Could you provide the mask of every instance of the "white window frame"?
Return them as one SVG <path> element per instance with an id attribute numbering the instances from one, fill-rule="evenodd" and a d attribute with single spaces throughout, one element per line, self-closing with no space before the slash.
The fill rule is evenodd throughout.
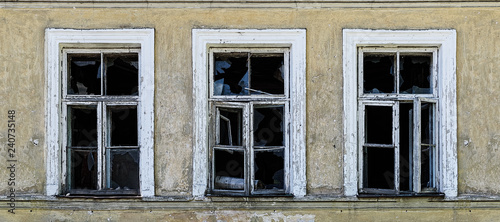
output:
<path id="1" fill-rule="evenodd" d="M 438 129 L 438 173 L 437 177 L 438 183 L 438 192 L 442 192 L 448 198 L 457 196 L 457 122 L 456 99 L 456 30 L 377 30 L 343 29 L 343 43 L 344 115 L 344 196 L 357 196 L 359 187 L 358 168 L 359 144 L 358 119 L 358 47 L 378 47 L 437 47 L 437 88 L 434 89 L 439 97 L 437 131 Z"/>
<path id="2" fill-rule="evenodd" d="M 139 57 L 139 94 L 137 110 L 138 116 L 138 142 L 140 155 L 139 162 L 139 191 L 141 196 L 145 197 L 154 196 L 154 169 L 154 143 L 154 29 L 111 29 L 89 30 L 61 29 L 48 28 L 45 32 L 46 43 L 45 48 L 46 59 L 45 60 L 47 95 L 46 118 L 46 144 L 47 148 L 46 157 L 46 195 L 61 195 L 64 189 L 65 177 L 65 165 L 63 155 L 64 144 L 66 132 L 64 127 L 64 114 L 62 102 L 63 88 L 62 63 L 63 53 L 62 49 L 66 46 L 84 47 L 93 47 L 97 44 L 119 44 L 123 47 L 132 46 L 140 48 Z"/>
<path id="3" fill-rule="evenodd" d="M 194 133 L 193 152 L 193 191 L 192 195 L 196 198 L 203 198 L 209 188 L 209 159 L 208 155 L 209 147 L 209 122 L 210 122 L 208 101 L 209 85 L 209 52 L 211 47 L 244 48 L 252 47 L 269 48 L 284 47 L 290 49 L 289 86 L 290 92 L 290 124 L 289 171 L 289 193 L 297 197 L 303 197 L 306 193 L 305 136 L 305 120 L 306 90 L 305 83 L 306 31 L 302 29 L 285 29 L 281 30 L 275 29 L 266 30 L 244 29 L 192 29 L 193 75 L 194 120 L 193 129 Z"/>

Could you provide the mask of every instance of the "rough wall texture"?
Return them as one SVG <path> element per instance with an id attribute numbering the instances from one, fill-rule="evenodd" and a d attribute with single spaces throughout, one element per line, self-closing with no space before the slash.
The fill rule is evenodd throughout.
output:
<path id="1" fill-rule="evenodd" d="M 0 8 L 0 97 L 1 117 L 0 142 L 3 148 L 7 141 L 6 128 L 7 110 L 16 109 L 16 151 L 17 157 L 16 194 L 26 196 L 43 194 L 45 183 L 45 108 L 46 80 L 44 72 L 44 29 L 49 28 L 95 29 L 102 28 L 155 28 L 155 174 L 156 196 L 190 197 L 192 183 L 192 85 L 191 30 L 195 28 L 275 28 L 307 28 L 307 195 L 335 196 L 342 195 L 343 180 L 342 59 L 342 28 L 380 29 L 456 29 L 457 36 L 458 172 L 459 195 L 500 196 L 500 78 L 497 72 L 500 68 L 500 10 L 493 8 L 414 8 L 400 9 L 298 8 L 278 8 L 240 9 L 230 8 L 182 9 L 141 8 L 133 9 L 80 8 L 74 9 L 14 9 Z M 248 211 L 243 209 L 227 212 L 219 209 L 192 211 L 160 211 L 125 210 L 120 214 L 105 210 L 99 211 L 36 210 L 31 211 L 24 209 L 15 215 L 0 213 L 0 219 L 29 220 L 33 218 L 65 220 L 74 219 L 120 221 L 124 219 L 142 219 L 141 215 L 147 215 L 150 220 L 166 220 L 171 221 L 200 220 L 284 221 L 309 220 L 326 221 L 330 218 L 335 218 L 371 221 L 375 218 L 385 218 L 389 221 L 422 219 L 428 212 L 424 209 L 407 212 L 399 209 L 376 213 L 369 209 L 326 210 L 282 211 Z M 464 208 L 431 211 L 443 220 L 470 221 L 480 220 L 489 221 L 499 217 L 499 211 L 484 209 L 470 212 Z M 4 150 L 0 156 L 2 185 L 7 179 L 7 154 Z M 1 195 L 8 195 L 7 186 L 1 185 L 0 190 Z"/>

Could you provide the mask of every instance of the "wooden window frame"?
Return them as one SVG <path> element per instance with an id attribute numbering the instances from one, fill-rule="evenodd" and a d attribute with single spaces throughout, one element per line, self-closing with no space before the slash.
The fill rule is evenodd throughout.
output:
<path id="1" fill-rule="evenodd" d="M 209 115 L 213 118 L 210 125 L 217 127 L 209 129 L 210 159 L 210 180 L 208 190 L 210 194 L 221 195 L 238 195 L 245 196 L 268 195 L 283 195 L 289 193 L 289 174 L 290 170 L 289 165 L 289 138 L 290 134 L 288 127 L 290 123 L 289 94 L 289 48 L 262 48 L 258 47 L 252 48 L 245 48 L 211 48 L 209 51 L 209 91 L 209 107 L 212 107 Z M 249 57 L 254 53 L 263 54 L 284 54 L 283 72 L 284 80 L 284 95 L 271 95 L 263 94 L 251 95 L 214 95 L 213 85 L 214 85 L 213 75 L 214 71 L 214 54 L 219 52 L 230 53 L 247 53 Z M 253 127 L 253 106 L 263 106 L 265 105 L 284 105 L 283 119 L 284 131 L 283 145 L 284 155 L 284 189 L 276 190 L 256 190 L 252 181 L 255 181 L 254 159 L 255 161 L 254 152 L 258 149 L 254 147 L 252 131 Z M 219 124 L 217 107 L 230 107 L 241 108 L 243 119 L 242 123 L 243 139 L 242 150 L 244 154 L 245 163 L 244 170 L 245 174 L 244 178 L 245 184 L 243 191 L 239 190 L 216 189 L 214 185 L 215 181 L 215 161 L 213 155 L 217 145 L 212 139 L 218 137 L 219 130 L 216 130 Z M 251 70 L 248 77 L 251 78 Z"/>
<path id="2" fill-rule="evenodd" d="M 380 48 L 380 52 L 385 48 L 409 48 L 413 50 L 420 48 L 436 48 L 436 81 L 433 92 L 437 94 L 428 97 L 420 96 L 406 95 L 408 100 L 428 99 L 432 101 L 439 99 L 436 109 L 438 109 L 436 126 L 438 142 L 436 186 L 436 191 L 444 194 L 446 198 L 453 198 L 457 196 L 457 131 L 456 104 L 456 30 L 379 30 L 343 29 L 343 49 L 344 107 L 344 196 L 357 196 L 360 192 L 360 174 L 359 169 L 360 135 L 358 122 L 360 118 L 359 109 L 359 99 L 364 96 L 360 91 L 358 79 L 360 75 L 358 71 L 359 48 L 368 47 Z M 390 98 L 391 94 L 384 94 L 385 98 Z M 417 190 L 413 191 L 422 192 Z"/>
<path id="3" fill-rule="evenodd" d="M 45 30 L 46 44 L 46 73 L 47 77 L 46 136 L 47 151 L 46 155 L 47 171 L 46 195 L 62 195 L 67 191 L 65 186 L 67 174 L 65 149 L 66 135 L 66 115 L 68 105 L 77 105 L 94 104 L 100 107 L 97 112 L 103 115 L 107 105 L 130 105 L 137 106 L 138 122 L 139 171 L 139 191 L 131 194 L 145 197 L 154 196 L 154 167 L 154 151 L 153 147 L 154 129 L 154 29 L 107 29 L 91 30 L 57 29 L 49 28 Z M 65 49 L 67 53 L 72 51 L 85 52 L 138 52 L 139 66 L 138 96 L 78 96 L 66 95 L 65 58 Z M 114 192 L 88 193 L 82 192 L 88 195 L 117 194 Z M 119 192 L 123 195 L 128 192 Z"/>
<path id="4" fill-rule="evenodd" d="M 422 190 L 420 184 L 421 176 L 420 178 L 421 171 L 420 167 L 421 145 L 419 139 L 421 135 L 420 126 L 421 125 L 420 116 L 421 105 L 422 100 L 431 102 L 439 106 L 439 100 L 437 92 L 437 48 L 406 47 L 400 48 L 394 48 L 386 47 L 382 48 L 370 47 L 359 47 L 358 52 L 358 117 L 359 143 L 358 169 L 359 193 L 389 194 L 398 195 L 408 192 L 401 191 L 399 182 L 400 176 L 400 145 L 399 134 L 400 126 L 399 119 L 400 115 L 399 108 L 400 103 L 411 103 L 414 111 L 412 119 L 414 124 L 413 127 L 413 143 L 412 158 L 409 164 L 412 184 L 410 185 L 412 193 L 436 193 L 438 184 L 434 183 L 433 188 Z M 386 147 L 394 149 L 394 189 L 389 189 L 365 188 L 363 183 L 365 175 L 364 158 L 364 150 L 366 146 L 381 147 L 387 146 L 380 144 L 367 144 L 365 141 L 366 132 L 365 119 L 365 106 L 390 106 L 393 110 L 393 119 L 392 126 L 393 140 L 392 147 Z M 425 94 L 403 94 L 399 92 L 399 81 L 400 61 L 399 63 L 400 53 L 407 55 L 412 55 L 422 53 L 432 53 L 431 68 L 430 88 L 433 93 Z M 393 93 L 367 93 L 363 92 L 363 83 L 365 82 L 363 73 L 364 69 L 364 53 L 367 52 L 373 54 L 392 54 L 397 58 L 394 62 L 395 66 L 395 85 L 396 91 Z M 432 181 L 439 182 L 436 177 L 439 166 L 437 161 L 432 164 Z M 437 139 L 436 135 L 438 118 L 434 118 L 434 127 L 433 140 L 436 144 Z M 437 156 L 437 149 L 433 149 L 432 156 Z"/>
<path id="5" fill-rule="evenodd" d="M 300 29 L 266 30 L 244 29 L 193 29 L 192 33 L 193 57 L 193 74 L 194 120 L 193 171 L 193 196 L 198 199 L 211 192 L 210 164 L 209 149 L 209 131 L 210 114 L 209 96 L 212 91 L 210 81 L 210 50 L 252 49 L 273 50 L 277 48 L 284 48 L 290 51 L 289 80 L 289 89 L 285 88 L 285 94 L 289 92 L 291 94 L 278 96 L 273 95 L 243 96 L 239 98 L 242 102 L 249 102 L 256 96 L 261 100 L 281 98 L 286 100 L 289 96 L 289 125 L 288 130 L 290 131 L 289 156 L 288 176 L 288 185 L 285 193 L 297 197 L 304 196 L 306 188 L 305 169 L 305 34 L 305 30 Z M 211 100 L 225 99 L 224 96 L 215 96 Z M 263 195 L 272 195 L 265 192 Z"/>

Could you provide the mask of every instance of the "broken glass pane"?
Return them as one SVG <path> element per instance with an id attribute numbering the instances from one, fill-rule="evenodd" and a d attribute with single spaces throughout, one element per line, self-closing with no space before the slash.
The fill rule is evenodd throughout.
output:
<path id="1" fill-rule="evenodd" d="M 219 124 L 219 138 L 218 145 L 241 146 L 242 140 L 242 110 L 238 108 L 231 109 L 229 108 L 219 108 L 220 115 Z"/>
<path id="2" fill-rule="evenodd" d="M 232 150 L 228 150 L 214 149 L 214 172 L 215 170 L 214 187 L 216 189 L 226 189 L 243 190 L 245 182 L 244 179 L 244 154 L 242 151 Z"/>
<path id="3" fill-rule="evenodd" d="M 255 151 L 254 160 L 255 180 L 255 189 L 284 189 L 284 149 L 276 149 L 278 150 L 266 151 Z"/>
<path id="4" fill-rule="evenodd" d="M 100 67 L 101 63 L 101 58 L 100 54 L 68 54 L 68 80 L 67 95 L 101 95 L 101 71 Z"/>
<path id="5" fill-rule="evenodd" d="M 111 122 L 109 131 L 110 137 L 110 146 L 137 146 L 138 142 L 137 125 L 137 107 L 109 107 L 109 117 Z"/>
<path id="6" fill-rule="evenodd" d="M 431 67 L 432 53 L 427 55 L 401 55 L 400 60 L 400 93 L 405 94 L 427 94 L 432 93 L 431 88 Z"/>
<path id="7" fill-rule="evenodd" d="M 106 72 L 106 95 L 138 95 L 138 54 L 113 54 L 111 55 L 105 55 Z"/>
<path id="8" fill-rule="evenodd" d="M 270 106 L 262 107 L 258 107 L 254 108 L 253 126 L 254 140 L 254 146 L 284 146 L 284 135 L 283 118 L 284 106 L 282 105 L 269 107 Z"/>
<path id="9" fill-rule="evenodd" d="M 70 189 L 97 189 L 97 154 L 96 149 L 89 149 L 85 150 L 77 149 L 69 149 L 70 159 L 70 167 L 69 171 Z"/>
<path id="10" fill-rule="evenodd" d="M 390 106 L 365 106 L 365 131 L 366 143 L 377 144 L 393 144 L 393 108 Z"/>
<path id="11" fill-rule="evenodd" d="M 284 94 L 284 69 L 283 71 L 284 58 L 283 54 L 252 54 L 251 59 L 251 73 L 250 80 L 251 78 L 250 87 L 251 87 L 250 94 Z"/>
<path id="12" fill-rule="evenodd" d="M 107 166 L 108 176 L 108 184 L 107 188 L 111 188 L 117 190 L 124 190 L 139 189 L 139 153 L 137 149 L 107 149 L 107 155 L 109 158 L 109 162 Z"/>
<path id="13" fill-rule="evenodd" d="M 377 54 L 365 53 L 363 60 L 363 93 L 395 93 L 394 80 L 395 82 L 394 61 L 394 55 L 382 54 Z"/>
<path id="14" fill-rule="evenodd" d="M 400 183 L 400 191 L 412 191 L 412 176 L 413 146 L 413 103 L 400 103 L 400 121 L 399 119 L 400 127 Z"/>
<path id="15" fill-rule="evenodd" d="M 97 147 L 97 111 L 95 106 L 81 107 L 76 107 L 68 106 L 68 125 L 70 132 L 68 135 L 68 142 L 69 146 L 76 147 L 89 146 L 93 147 Z"/>
<path id="16" fill-rule="evenodd" d="M 248 53 L 214 53 L 214 75 L 213 79 L 214 83 L 214 95 L 248 95 L 249 84 L 248 69 Z"/>
<path id="17" fill-rule="evenodd" d="M 364 182 L 363 184 L 365 188 L 394 189 L 394 148 L 389 148 L 365 147 L 364 160 Z"/>

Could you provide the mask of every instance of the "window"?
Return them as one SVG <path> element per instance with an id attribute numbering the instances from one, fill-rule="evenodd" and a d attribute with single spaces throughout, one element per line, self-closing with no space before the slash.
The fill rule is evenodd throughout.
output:
<path id="1" fill-rule="evenodd" d="M 74 30 L 46 29 L 48 54 L 47 64 L 49 104 L 46 110 L 52 118 L 47 121 L 48 158 L 47 195 L 69 194 L 74 195 L 135 195 L 150 196 L 154 195 L 154 184 L 152 168 L 153 145 L 153 71 L 152 30 L 94 30 L 90 31 Z"/>
<path id="2" fill-rule="evenodd" d="M 194 173 L 193 196 L 201 197 L 208 193 L 212 195 L 239 195 L 244 196 L 267 195 L 283 195 L 290 194 L 302 197 L 305 193 L 305 135 L 303 129 L 305 122 L 304 116 L 305 112 L 305 31 L 301 30 L 193 30 L 194 91 L 195 99 L 195 122 Z"/>
<path id="3" fill-rule="evenodd" d="M 439 103 L 436 91 L 436 57 L 437 50 L 433 48 L 378 48 L 360 47 L 359 52 L 358 101 L 359 135 L 360 139 L 359 156 L 360 192 L 397 194 L 427 192 L 437 192 L 437 173 L 436 120 L 436 107 Z"/>
<path id="4" fill-rule="evenodd" d="M 209 101 L 211 109 L 210 149 L 211 170 L 210 189 L 212 193 L 235 193 L 247 195 L 261 193 L 285 193 L 288 183 L 285 174 L 289 151 L 288 146 L 289 99 L 288 86 L 288 69 L 289 53 L 287 49 L 255 48 L 256 49 L 212 49 L 210 53 L 210 62 L 211 92 Z"/>
<path id="5" fill-rule="evenodd" d="M 63 149 L 63 160 L 66 164 L 66 192 L 72 194 L 137 194 L 139 186 L 139 153 L 137 119 L 138 92 L 138 57 L 139 49 L 130 49 L 94 50 L 63 49 L 63 84 L 63 119 L 66 119 L 63 129 L 68 129 L 65 138 L 66 149 Z"/>
<path id="6" fill-rule="evenodd" d="M 446 30 L 412 31 L 362 30 L 344 30 L 344 98 L 345 132 L 344 181 L 345 195 L 350 196 L 360 193 L 402 195 L 421 195 L 427 193 L 443 193 L 449 198 L 457 195 L 456 129 L 455 74 L 455 32 Z"/>

